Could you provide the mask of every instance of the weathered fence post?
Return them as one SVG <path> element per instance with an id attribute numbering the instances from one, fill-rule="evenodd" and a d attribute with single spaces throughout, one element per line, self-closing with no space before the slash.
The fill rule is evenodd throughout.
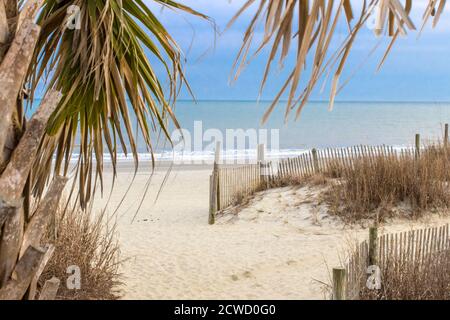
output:
<path id="1" fill-rule="evenodd" d="M 375 225 L 374 227 L 370 227 L 369 232 L 369 257 L 368 266 L 377 265 L 378 247 L 378 229 Z"/>
<path id="2" fill-rule="evenodd" d="M 220 196 L 220 182 L 219 171 L 219 167 L 218 167 L 221 160 L 220 158 L 221 154 L 221 143 L 222 142 L 218 141 L 216 143 L 215 155 L 214 172 L 216 175 L 216 184 L 217 184 L 216 188 L 217 196 L 216 194 L 217 204 L 216 211 L 220 210 L 221 209 Z"/>
<path id="3" fill-rule="evenodd" d="M 415 139 L 415 155 L 416 159 L 420 157 L 420 134 L 416 134 Z"/>
<path id="4" fill-rule="evenodd" d="M 257 162 L 259 166 L 260 170 L 259 169 L 260 175 L 260 181 L 261 183 L 265 182 L 266 170 L 265 165 L 265 146 L 264 144 L 260 144 L 258 145 L 257 154 Z"/>
<path id="5" fill-rule="evenodd" d="M 221 144 L 218 140 L 216 143 L 215 156 L 213 171 L 212 175 L 210 177 L 210 192 L 209 217 L 208 221 L 210 225 L 215 224 L 215 216 L 218 210 L 220 210 L 220 197 L 219 174 L 219 166 L 220 158 Z"/>
<path id="6" fill-rule="evenodd" d="M 220 208 L 220 197 L 219 174 L 219 169 L 218 164 L 220 161 L 221 144 L 218 140 L 216 143 L 215 156 L 212 175 L 210 175 L 210 179 L 209 184 L 210 188 L 209 207 L 209 212 L 208 223 L 212 226 L 215 222 L 215 216 L 217 212 Z"/>
<path id="7" fill-rule="evenodd" d="M 214 171 L 213 173 L 210 177 L 210 187 L 209 212 L 209 216 L 208 223 L 212 226 L 215 222 L 215 216 L 217 209 L 217 198 L 216 200 L 217 195 L 216 186 L 217 186 L 216 179 L 216 175 Z"/>
<path id="8" fill-rule="evenodd" d="M 314 147 L 312 150 L 313 164 L 314 170 L 316 174 L 319 173 L 319 165 L 317 151 Z"/>
<path id="9" fill-rule="evenodd" d="M 346 270 L 343 268 L 333 268 L 333 284 L 332 299 L 335 300 L 346 300 L 347 280 Z"/>
<path id="10" fill-rule="evenodd" d="M 445 124 L 444 137 L 444 147 L 447 147 L 448 145 L 449 125 L 448 123 Z"/>

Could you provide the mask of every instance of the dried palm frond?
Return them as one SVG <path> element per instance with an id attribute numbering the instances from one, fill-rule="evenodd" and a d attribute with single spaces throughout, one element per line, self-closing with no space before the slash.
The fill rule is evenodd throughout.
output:
<path id="1" fill-rule="evenodd" d="M 139 161 L 136 139 L 138 131 L 149 153 L 153 154 L 155 136 L 161 131 L 170 142 L 168 127 L 170 123 L 178 127 L 172 108 L 181 85 L 186 84 L 182 66 L 182 52 L 174 40 L 143 0 L 128 1 L 118 0 L 87 1 L 83 0 L 46 0 L 38 18 L 42 30 L 29 77 L 30 92 L 35 92 L 38 86 L 44 84 L 47 90 L 55 89 L 63 93 L 63 99 L 50 120 L 46 137 L 41 143 L 39 156 L 34 166 L 33 183 L 35 194 L 40 195 L 53 168 L 56 173 L 68 174 L 72 153 L 78 148 L 79 159 L 75 168 L 79 187 L 79 199 L 82 207 L 90 200 L 98 180 L 102 187 L 103 160 L 104 152 L 110 153 L 113 169 L 116 174 L 117 152 L 131 153 L 137 170 Z M 204 15 L 174 1 L 166 0 L 153 0 L 167 8 L 183 11 L 207 19 Z M 68 18 L 73 6 L 79 7 L 79 28 L 68 28 Z M 161 72 L 157 74 L 155 67 L 164 68 L 169 88 L 165 90 L 161 82 Z"/>
<path id="2" fill-rule="evenodd" d="M 302 109 L 308 100 L 319 79 L 333 73 L 330 97 L 330 108 L 333 107 L 336 95 L 340 88 L 339 81 L 352 47 L 359 32 L 366 24 L 372 15 L 376 15 L 375 34 L 380 35 L 386 32 L 392 39 L 380 64 L 380 68 L 398 36 L 416 28 L 410 17 L 413 0 L 405 0 L 404 5 L 398 0 L 370 0 L 358 1 L 362 9 L 357 16 L 354 10 L 354 5 L 357 1 L 342 0 L 248 0 L 229 23 L 229 27 L 246 11 L 255 3 L 259 3 L 256 12 L 245 33 L 242 46 L 234 65 L 235 79 L 239 76 L 243 68 L 250 61 L 249 54 L 254 44 L 254 36 L 260 23 L 264 24 L 264 37 L 257 45 L 254 55 L 260 53 L 264 47 L 271 46 L 261 86 L 261 92 L 267 81 L 272 66 L 277 56 L 280 55 L 280 65 L 284 62 L 288 56 L 291 46 L 296 45 L 296 59 L 283 86 L 271 105 L 264 115 L 263 122 L 267 120 L 271 113 L 284 95 L 288 96 L 285 115 L 287 120 L 291 110 L 296 108 L 296 117 L 300 115 Z M 434 15 L 433 26 L 437 24 L 445 6 L 445 0 L 430 0 L 422 19 L 424 26 L 430 17 Z M 336 27 L 342 18 L 348 25 L 348 32 L 336 50 L 330 48 L 332 37 L 337 33 Z M 309 57 L 312 61 L 307 79 L 301 84 Z"/>

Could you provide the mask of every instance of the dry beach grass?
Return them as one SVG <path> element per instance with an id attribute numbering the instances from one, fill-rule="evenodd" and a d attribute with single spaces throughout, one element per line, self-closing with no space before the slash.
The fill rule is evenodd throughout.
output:
<path id="1" fill-rule="evenodd" d="M 49 226 L 46 238 L 47 242 L 55 245 L 55 252 L 40 279 L 42 283 L 54 276 L 62 280 L 56 299 L 71 300 L 103 300 L 118 299 L 120 295 L 120 289 L 121 280 L 118 270 L 121 261 L 115 225 L 108 221 L 104 214 L 94 215 L 91 211 L 67 210 L 60 208 L 56 217 L 56 221 Z M 76 266 L 80 268 L 81 283 L 80 289 L 74 290 L 66 286 L 66 280 L 72 274 L 67 272 L 69 266 Z"/>
<path id="2" fill-rule="evenodd" d="M 391 256 L 387 263 L 381 271 L 382 281 L 380 290 L 369 290 L 365 287 L 360 293 L 360 299 L 365 300 L 450 300 L 450 253 L 448 250 L 443 252 L 432 255 L 419 263 L 414 260 L 407 262 L 400 262 Z"/>
<path id="3" fill-rule="evenodd" d="M 430 211 L 449 208 L 450 200 L 450 190 L 448 184 L 450 180 L 450 150 L 440 145 L 434 145 L 423 150 L 419 158 L 409 154 L 405 156 L 395 156 L 389 155 L 370 158 L 364 157 L 357 159 L 351 168 L 341 168 L 338 183 L 334 183 L 325 196 L 330 206 L 330 211 L 346 221 L 353 223 L 363 219 L 372 219 L 376 221 L 381 221 L 399 214 L 411 218 L 416 218 Z"/>

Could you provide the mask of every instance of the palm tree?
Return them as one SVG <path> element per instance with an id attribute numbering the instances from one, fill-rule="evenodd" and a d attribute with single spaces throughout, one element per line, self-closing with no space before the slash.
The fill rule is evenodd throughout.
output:
<path id="1" fill-rule="evenodd" d="M 54 213 L 67 179 L 72 154 L 78 147 L 79 159 L 74 168 L 78 202 L 84 207 L 89 202 L 98 182 L 102 185 L 103 151 L 110 152 L 114 174 L 117 163 L 117 154 L 120 150 L 131 153 L 138 168 L 138 154 L 130 111 L 135 115 L 137 127 L 149 151 L 153 152 L 153 138 L 159 129 L 169 138 L 167 129 L 170 122 L 178 126 L 172 111 L 180 86 L 185 84 L 181 50 L 143 0 L 128 1 L 118 0 L 0 0 L 0 264 L 0 299 L 34 299 L 37 279 L 53 251 L 51 246 L 42 247 L 40 241 L 46 225 Z M 153 0 L 168 9 L 180 10 L 206 19 L 206 17 L 177 2 L 169 0 Z M 42 91 L 46 94 L 29 121 L 24 111 L 33 105 L 35 94 Z M 163 66 L 169 85 L 165 90 L 154 69 L 156 65 Z M 32 209 L 30 205 L 32 196 L 39 200 L 37 207 Z"/>
<path id="2" fill-rule="evenodd" d="M 292 110 L 296 109 L 296 118 L 300 115 L 302 109 L 308 100 L 319 79 L 323 78 L 327 79 L 332 75 L 330 98 L 330 108 L 333 107 L 335 96 L 347 82 L 340 84 L 340 78 L 353 44 L 358 35 L 373 15 L 376 19 L 374 29 L 376 36 L 386 33 L 391 39 L 384 56 L 379 65 L 381 67 L 397 39 L 408 31 L 416 28 L 410 16 L 410 12 L 414 5 L 413 0 L 405 0 L 404 5 L 398 0 L 366 0 L 362 1 L 342 0 L 247 0 L 230 22 L 230 26 L 255 4 L 257 9 L 245 33 L 242 46 L 234 66 L 236 79 L 252 56 L 248 55 L 254 44 L 255 33 L 259 24 L 264 24 L 264 34 L 261 42 L 257 43 L 254 55 L 259 54 L 265 47 L 269 47 L 269 54 L 261 86 L 261 91 L 268 80 L 268 76 L 278 54 L 282 65 L 289 53 L 291 46 L 296 46 L 296 59 L 283 86 L 263 117 L 263 122 L 267 120 L 271 113 L 285 94 L 288 98 L 285 114 L 286 119 Z M 445 7 L 446 0 L 428 0 L 423 16 L 422 27 L 432 18 L 434 27 L 437 24 Z M 348 31 L 343 41 L 338 45 L 337 50 L 333 50 L 330 45 L 337 26 L 342 19 L 348 26 Z M 310 74 L 304 79 L 307 66 L 307 59 L 311 59 Z M 354 10 L 358 3 L 358 11 Z"/>

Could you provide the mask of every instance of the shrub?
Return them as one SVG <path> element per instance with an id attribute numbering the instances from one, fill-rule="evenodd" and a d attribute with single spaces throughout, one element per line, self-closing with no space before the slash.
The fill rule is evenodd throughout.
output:
<path id="1" fill-rule="evenodd" d="M 73 300 L 93 300 L 118 299 L 120 295 L 119 287 L 121 283 L 118 268 L 120 264 L 118 243 L 116 239 L 116 226 L 109 223 L 105 214 L 94 215 L 89 211 L 74 210 L 65 212 L 61 208 L 57 214 L 54 223 L 50 225 L 44 243 L 51 243 L 55 245 L 55 252 L 40 279 L 41 284 L 54 276 L 62 280 L 56 299 Z M 67 268 L 74 265 L 79 266 L 81 273 L 81 290 L 69 290 L 66 285 L 67 273 Z"/>
<path id="2" fill-rule="evenodd" d="M 434 254 L 423 261 L 418 262 L 417 260 L 407 261 L 399 261 L 399 259 L 392 258 L 387 261 L 381 273 L 382 279 L 382 285 L 380 290 L 374 290 L 364 289 L 360 291 L 360 300 L 450 300 L 450 251 L 446 251 Z"/>
<path id="3" fill-rule="evenodd" d="M 333 185 L 326 194 L 326 198 L 330 206 L 331 211 L 351 223 L 362 219 L 375 218 L 380 221 L 393 214 L 392 208 L 403 202 L 408 205 L 405 210 L 411 217 L 418 217 L 426 210 L 449 207 L 450 201 L 450 194 L 448 186 L 450 179 L 449 154 L 445 148 L 438 146 L 426 148 L 417 160 L 412 153 L 398 157 L 393 155 L 377 156 L 372 158 L 364 157 L 355 160 L 352 167 L 341 170 L 341 177 L 340 182 Z"/>

